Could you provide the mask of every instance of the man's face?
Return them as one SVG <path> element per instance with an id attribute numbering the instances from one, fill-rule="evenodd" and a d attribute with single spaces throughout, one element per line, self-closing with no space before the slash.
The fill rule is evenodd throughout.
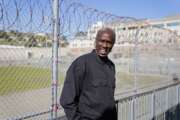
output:
<path id="1" fill-rule="evenodd" d="M 113 46 L 113 42 L 110 35 L 106 33 L 103 33 L 98 39 L 97 37 L 96 43 L 96 47 L 95 45 L 96 49 L 96 53 L 101 57 L 107 57 L 111 50 Z"/>

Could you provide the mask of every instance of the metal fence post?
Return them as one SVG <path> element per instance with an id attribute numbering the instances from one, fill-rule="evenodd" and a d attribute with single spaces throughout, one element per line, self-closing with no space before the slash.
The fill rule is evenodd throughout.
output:
<path id="1" fill-rule="evenodd" d="M 131 115 L 130 120 L 135 120 L 136 119 L 135 112 L 135 103 L 136 99 L 137 98 L 133 97 L 131 102 L 131 106 L 130 117 Z"/>
<path id="2" fill-rule="evenodd" d="M 53 41 L 52 56 L 52 102 L 51 119 L 54 120 L 52 119 L 57 119 L 57 94 L 58 78 L 58 46 L 59 30 L 59 0 L 53 0 Z"/>
<path id="3" fill-rule="evenodd" d="M 151 97 L 151 116 L 152 120 L 155 120 L 155 101 L 156 103 L 155 98 L 155 91 L 153 91 Z"/>
<path id="4" fill-rule="evenodd" d="M 169 107 L 169 88 L 170 87 L 166 88 L 166 97 L 165 95 L 166 99 L 165 97 L 166 101 L 166 108 L 167 112 L 165 114 L 165 119 L 168 119 L 169 113 L 168 115 L 169 111 L 168 113 Z"/>

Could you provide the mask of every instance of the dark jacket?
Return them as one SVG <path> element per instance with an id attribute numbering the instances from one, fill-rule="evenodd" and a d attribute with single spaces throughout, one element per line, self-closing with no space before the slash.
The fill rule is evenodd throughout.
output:
<path id="1" fill-rule="evenodd" d="M 64 85 L 60 99 L 60 102 L 65 112 L 68 119 L 69 120 L 116 120 L 116 112 L 114 96 L 115 82 L 115 68 L 113 63 L 107 58 L 100 58 L 96 53 L 94 49 L 91 53 L 81 56 L 74 61 L 69 68 L 67 72 L 66 77 L 64 84 Z"/>

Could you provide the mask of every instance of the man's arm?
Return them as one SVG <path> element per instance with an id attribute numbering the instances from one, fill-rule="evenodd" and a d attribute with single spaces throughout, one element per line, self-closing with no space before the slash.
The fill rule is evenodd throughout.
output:
<path id="1" fill-rule="evenodd" d="M 81 92 L 84 69 L 83 68 L 82 64 L 83 63 L 79 64 L 79 61 L 77 61 L 73 63 L 72 64 L 68 70 L 66 74 L 66 78 L 64 84 L 60 99 L 60 102 L 62 106 L 63 107 L 65 112 L 68 119 L 69 120 L 79 120 L 80 118 L 80 113 L 78 111 L 78 106 L 80 94 Z"/>

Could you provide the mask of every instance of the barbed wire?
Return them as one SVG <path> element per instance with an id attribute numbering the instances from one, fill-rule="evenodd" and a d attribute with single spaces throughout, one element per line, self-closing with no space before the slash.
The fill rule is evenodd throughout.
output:
<path id="1" fill-rule="evenodd" d="M 49 35 L 52 31 L 52 1 L 50 0 L 27 0 L 23 1 L 15 0 L 1 0 L 0 3 L 0 24 L 1 22 L 0 29 L 3 30 L 12 30 L 24 32 L 45 33 L 49 33 Z M 113 23 L 130 23 L 140 21 L 140 20 L 130 17 L 125 17 L 114 15 L 110 13 L 100 11 L 94 8 L 91 8 L 82 4 L 77 1 L 69 0 L 61 0 L 59 3 L 60 19 L 59 17 L 60 29 L 60 35 L 63 36 L 74 36 L 76 33 L 81 32 L 87 32 L 93 24 L 98 24 L 96 23 L 101 22 L 105 25 L 108 24 L 113 25 Z"/>
<path id="2" fill-rule="evenodd" d="M 6 30 L 15 30 L 24 32 L 28 31 L 35 32 L 51 32 L 52 28 L 52 1 L 50 0 L 27 0 L 23 1 L 15 0 L 1 0 L 0 5 L 0 20 L 1 24 L 0 28 Z M 135 20 L 134 18 L 126 17 L 121 17 L 108 13 L 100 11 L 96 9 L 85 6 L 83 4 L 76 2 L 78 1 L 66 0 L 68 1 L 61 0 L 59 4 L 60 4 L 60 9 L 59 7 L 60 15 L 60 30 L 61 34 L 66 34 L 70 36 L 78 32 L 79 31 L 87 31 L 87 30 L 91 25 L 96 23 L 99 21 L 104 22 L 102 23 L 107 23 L 111 21 L 118 20 L 123 22 L 124 21 Z"/>
<path id="3" fill-rule="evenodd" d="M 3 30 L 15 30 L 23 32 L 50 32 L 52 24 L 52 10 L 51 1 L 49 0 L 41 0 L 37 1 L 33 0 L 27 0 L 23 1 L 15 0 L 1 0 L 0 3 L 1 12 L 0 15 L 1 15 L 0 20 L 1 24 L 0 28 Z"/>
<path id="4" fill-rule="evenodd" d="M 98 23 L 96 22 L 101 22 L 105 24 L 108 23 L 115 21 L 124 22 L 130 21 L 134 21 L 136 20 L 135 18 L 127 17 L 121 17 L 114 15 L 110 13 L 100 11 L 96 9 L 88 7 L 78 2 L 74 2 L 64 1 L 63 2 L 60 7 L 61 8 L 60 12 L 61 10 L 60 17 L 61 15 L 60 23 L 61 29 L 60 27 L 61 33 L 61 34 L 65 34 L 68 36 L 74 35 L 76 33 L 82 31 L 87 32 L 87 31 L 92 25 Z"/>

